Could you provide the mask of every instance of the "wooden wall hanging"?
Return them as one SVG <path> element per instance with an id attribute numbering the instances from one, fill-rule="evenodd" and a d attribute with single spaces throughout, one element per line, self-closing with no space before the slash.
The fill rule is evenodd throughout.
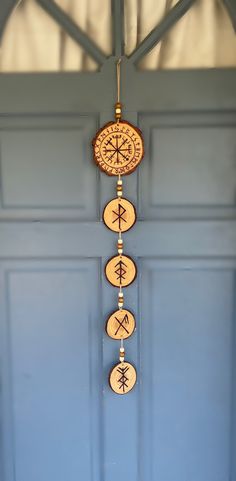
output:
<path id="1" fill-rule="evenodd" d="M 98 167 L 109 176 L 117 176 L 117 187 L 116 189 L 117 197 L 108 202 L 103 211 L 103 221 L 107 228 L 114 232 L 118 233 L 117 246 L 117 254 L 108 260 L 105 267 L 105 274 L 107 279 L 113 286 L 118 288 L 118 309 L 109 316 L 106 325 L 106 331 L 109 337 L 120 342 L 120 346 L 119 363 L 114 366 L 110 372 L 109 377 L 109 383 L 111 388 L 115 393 L 123 395 L 129 392 L 134 386 L 136 382 L 137 376 L 135 367 L 130 363 L 125 361 L 125 357 L 124 340 L 130 337 L 133 333 L 135 329 L 136 323 L 134 315 L 128 310 L 124 308 L 124 300 L 123 289 L 130 285 L 135 279 L 137 274 L 137 268 L 133 259 L 129 256 L 123 254 L 123 243 L 122 234 L 126 232 L 133 227 L 136 221 L 136 210 L 132 203 L 127 199 L 123 197 L 123 185 L 122 176 L 132 173 L 140 163 L 144 155 L 144 145 L 141 131 L 129 122 L 121 119 L 122 113 L 122 106 L 120 102 L 120 70 L 121 58 L 117 63 L 117 101 L 115 105 L 115 120 L 108 123 L 99 130 L 92 142 L 93 148 L 94 160 Z"/>

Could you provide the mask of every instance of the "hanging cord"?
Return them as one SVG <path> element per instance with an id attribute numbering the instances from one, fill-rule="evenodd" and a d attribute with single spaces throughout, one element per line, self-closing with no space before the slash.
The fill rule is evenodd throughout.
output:
<path id="1" fill-rule="evenodd" d="M 115 67 L 117 67 L 116 72 L 117 70 L 117 102 L 120 103 L 120 76 L 121 62 L 121 58 L 119 58 L 117 62 L 117 66 Z"/>
<path id="2" fill-rule="evenodd" d="M 121 117 L 120 91 L 120 78 L 121 62 L 121 58 L 119 58 L 116 65 L 117 83 L 117 102 L 115 108 L 115 114 L 118 124 Z M 119 355 L 120 362 L 124 362 L 125 356 L 124 344 L 123 339 L 121 339 L 120 344 L 120 357 Z M 118 253 L 119 251 L 120 255 L 123 250 L 122 233 L 119 230 L 118 239 Z M 122 194 L 122 183 L 121 176 L 120 173 L 118 176 L 118 180 L 117 185 L 121 186 L 119 191 L 117 188 L 117 194 L 119 199 L 121 198 Z M 123 296 L 122 286 L 120 286 L 119 293 L 120 297 L 120 301 L 122 297 L 122 301 L 119 305 L 119 309 L 122 310 L 123 306 Z M 122 242 L 119 246 L 119 241 L 120 243 Z"/>
<path id="3" fill-rule="evenodd" d="M 117 85 L 117 101 L 115 105 L 115 117 L 118 124 L 121 117 L 121 111 L 120 94 L 120 90 L 121 64 L 121 58 L 119 58 L 116 65 L 116 69 Z"/>
<path id="4" fill-rule="evenodd" d="M 125 360 L 125 355 L 124 342 L 122 338 L 120 344 L 119 358 L 120 362 L 124 362 Z"/>

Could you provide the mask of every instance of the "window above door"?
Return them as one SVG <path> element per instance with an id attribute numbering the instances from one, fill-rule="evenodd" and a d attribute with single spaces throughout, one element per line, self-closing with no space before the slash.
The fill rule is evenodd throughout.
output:
<path id="1" fill-rule="evenodd" d="M 159 0 L 127 0 L 123 2 L 119 0 L 94 0 L 90 3 L 86 0 L 20 0 L 15 6 L 8 18 L 2 35 L 0 65 L 0 72 L 86 71 L 95 70 L 111 55 L 124 54 L 130 57 L 139 68 L 147 70 L 167 69 L 220 68 L 236 66 L 236 36 L 233 25 L 236 15 L 232 0 Z M 121 42 L 120 52 L 114 50 L 114 38 L 119 34 Z M 15 3 L 9 0 L 4 0 L 4 3 Z"/>

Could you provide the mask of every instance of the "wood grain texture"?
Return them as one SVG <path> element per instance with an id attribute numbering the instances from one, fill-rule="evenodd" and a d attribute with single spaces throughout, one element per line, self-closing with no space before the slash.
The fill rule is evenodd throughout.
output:
<path id="1" fill-rule="evenodd" d="M 144 145 L 142 135 L 140 130 L 129 122 L 121 119 L 119 122 L 110 122 L 103 126 L 97 133 L 92 142 L 94 154 L 94 160 L 100 169 L 110 176 L 125 175 L 132 173 L 140 163 L 144 155 Z"/>
<path id="2" fill-rule="evenodd" d="M 118 255 L 111 258 L 107 263 L 105 267 L 105 274 L 107 279 L 113 286 L 118 287 L 126 287 L 130 285 L 135 279 L 137 274 L 137 269 L 135 264 L 131 257 L 124 255 Z"/>
<path id="3" fill-rule="evenodd" d="M 127 362 L 122 362 L 113 367 L 110 373 L 109 378 L 110 385 L 112 390 L 117 394 L 123 395 L 127 393 L 132 390 L 136 383 L 137 378 L 137 374 L 135 369 L 133 365 Z"/>
<path id="4" fill-rule="evenodd" d="M 128 310 L 124 309 L 120 309 L 112 313 L 109 317 L 106 324 L 106 331 L 109 337 L 116 340 L 126 339 L 130 337 L 133 333 L 136 327 L 136 323 L 134 315 Z"/>
<path id="5" fill-rule="evenodd" d="M 123 198 L 119 198 L 113 199 L 105 206 L 103 213 L 103 220 L 106 226 L 111 230 L 118 233 L 119 232 L 123 233 L 129 230 L 134 224 L 136 220 L 136 212 L 135 208 L 131 202 L 126 199 L 122 197 Z"/>

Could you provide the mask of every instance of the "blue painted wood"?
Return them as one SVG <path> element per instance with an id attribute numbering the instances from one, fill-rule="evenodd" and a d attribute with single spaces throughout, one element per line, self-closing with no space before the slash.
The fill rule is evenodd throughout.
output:
<path id="1" fill-rule="evenodd" d="M 98 126 L 112 118 L 115 95 L 115 58 L 109 58 L 99 73 L 58 75 L 8 75 L 0 77 L 0 142 L 1 154 L 0 245 L 1 394 L 0 401 L 1 416 L 0 453 L 3 463 L 0 468 L 3 481 L 73 481 L 82 478 L 86 481 L 174 481 L 235 481 L 235 280 L 236 257 L 235 186 L 235 69 L 183 72 L 139 72 L 125 59 L 122 74 L 126 118 L 142 127 L 146 144 L 146 155 L 139 171 L 124 179 L 124 192 L 138 207 L 138 223 L 125 237 L 125 251 L 135 257 L 139 270 L 138 281 L 128 288 L 125 295 L 126 306 L 135 312 L 139 330 L 125 343 L 127 359 L 135 363 L 138 370 L 138 385 L 127 397 L 116 397 L 109 388 L 107 378 L 109 370 L 118 357 L 118 343 L 107 338 L 103 329 L 106 318 L 117 303 L 117 292 L 105 281 L 102 270 L 107 257 L 115 252 L 116 237 L 100 222 L 103 206 L 115 193 L 115 180 L 100 174 L 93 163 L 90 142 Z"/>
<path id="2" fill-rule="evenodd" d="M 91 164 L 89 146 L 97 124 L 96 116 L 69 115 L 62 117 L 45 115 L 40 117 L 12 118 L 7 128 L 4 124 L 0 134 L 0 166 L 2 183 L 1 196 L 1 214 L 18 216 L 20 212 L 24 212 L 28 218 L 49 218 L 54 219 L 64 213 L 64 218 L 73 217 L 78 220 L 93 220 L 97 218 L 98 209 L 97 205 L 98 189 L 98 173 Z M 13 170 L 15 174 L 13 179 L 12 175 Z"/>
<path id="3" fill-rule="evenodd" d="M 183 479 L 202 480 L 231 479 L 230 453 L 231 425 L 234 409 L 231 404 L 232 382 L 232 334 L 234 329 L 235 315 L 233 311 L 234 299 L 234 265 L 221 267 L 204 265 L 180 260 L 176 262 L 151 259 L 141 263 L 142 282 L 140 288 L 141 315 L 140 326 L 140 352 L 145 352 L 147 356 L 141 356 L 140 363 L 142 375 L 142 383 L 140 387 L 140 452 L 144 453 L 140 467 L 140 479 L 158 479 L 161 472 L 161 479 L 168 481 L 175 479 L 179 481 Z"/>
<path id="4" fill-rule="evenodd" d="M 7 354 L 3 380 L 4 437 L 11 457 L 12 467 L 8 461 L 5 466 L 4 480 L 16 479 L 20 481 L 34 479 L 35 481 L 48 480 L 54 477 L 60 481 L 66 479 L 77 480 L 83 472 L 84 479 L 93 480 L 100 480 L 102 467 L 101 390 L 102 377 L 101 344 L 102 337 L 99 292 L 99 264 L 97 260 L 89 259 L 66 261 L 62 259 L 55 261 L 4 262 L 1 267 L 2 290 L 1 295 L 1 305 L 3 310 L 2 341 L 4 350 Z M 93 294 L 93 302 L 91 302 L 88 284 Z"/>

